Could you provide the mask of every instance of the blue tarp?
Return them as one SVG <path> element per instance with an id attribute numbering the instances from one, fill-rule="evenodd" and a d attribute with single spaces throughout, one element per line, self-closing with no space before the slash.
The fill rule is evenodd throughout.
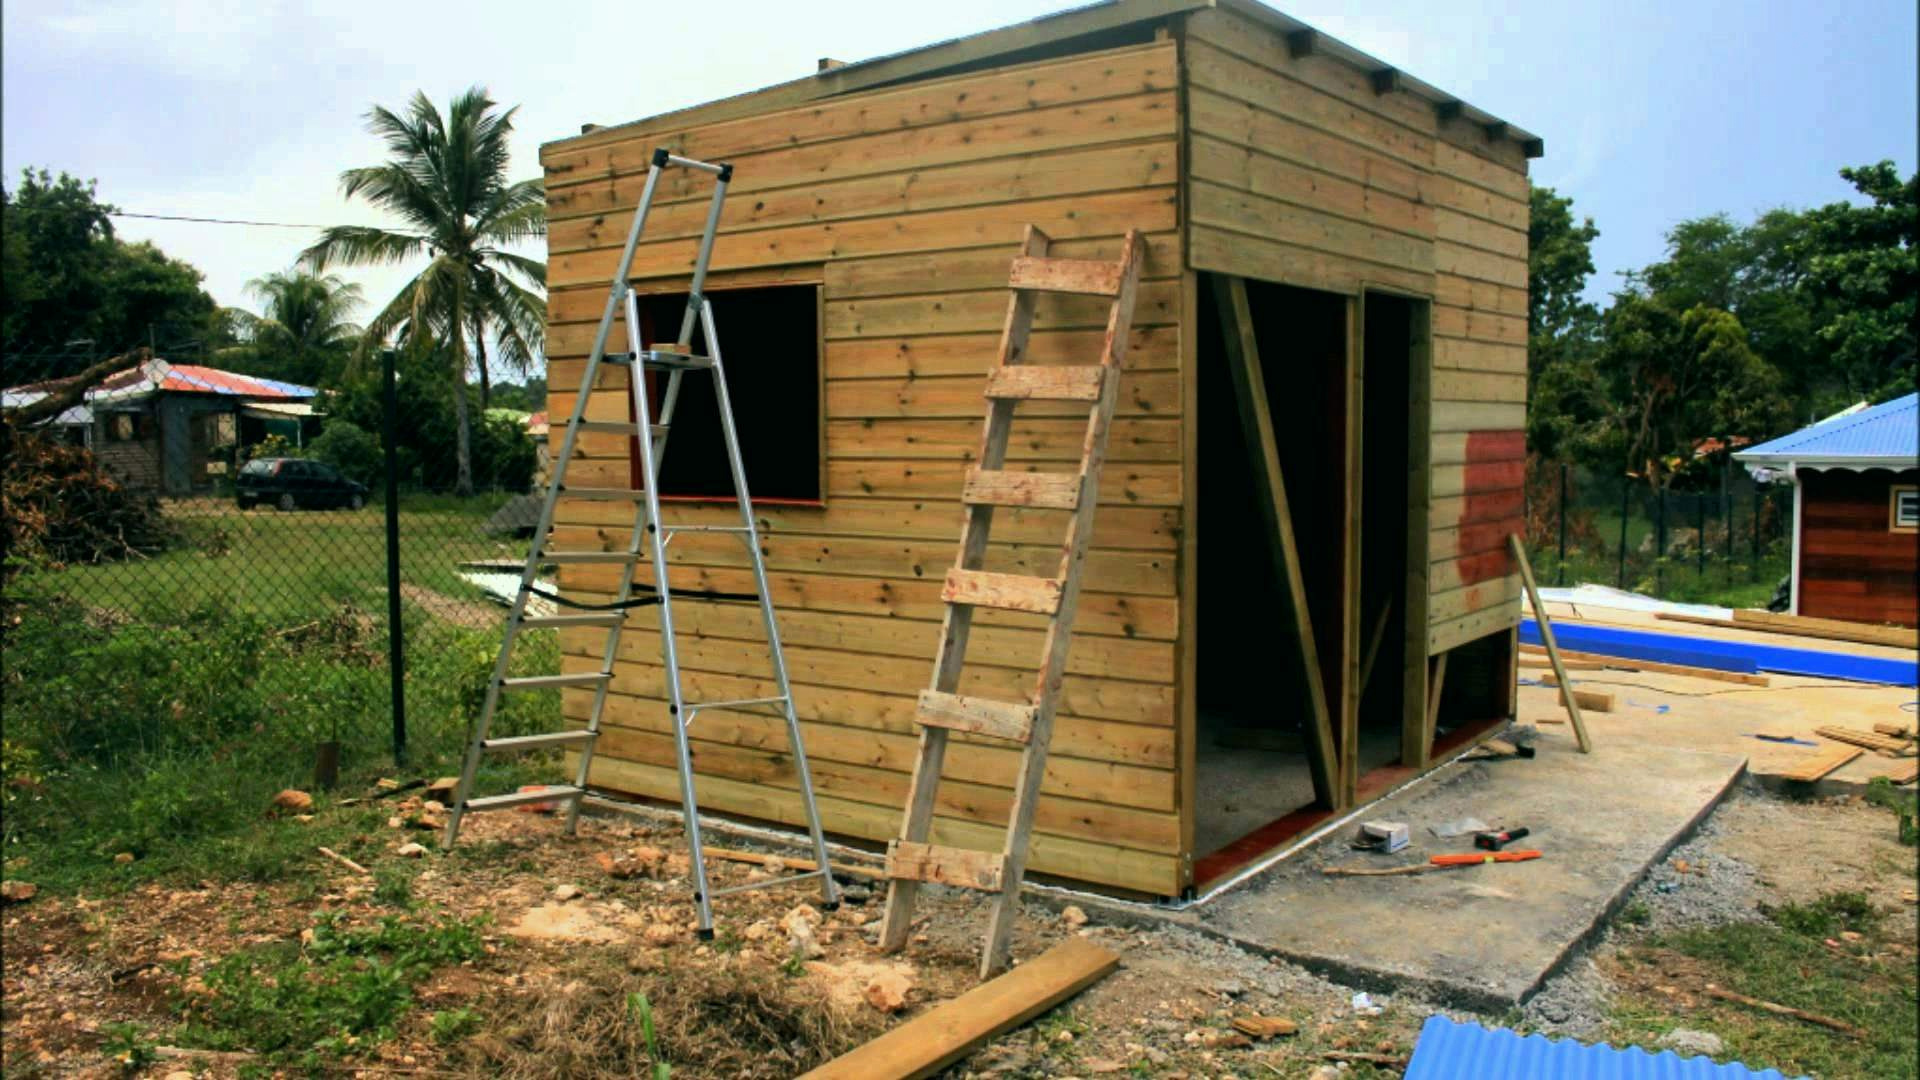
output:
<path id="1" fill-rule="evenodd" d="M 1555 623 L 1555 642 L 1564 649 L 1624 658 L 1664 662 L 1750 674 L 1761 671 L 1899 686 L 1920 686 L 1920 662 L 1854 655 L 1843 653 L 1571 623 Z M 1523 619 L 1519 632 L 1523 643 L 1540 644 L 1539 630 L 1533 619 Z"/>
<path id="2" fill-rule="evenodd" d="M 1757 1071 L 1738 1063 L 1718 1064 L 1703 1056 L 1684 1058 L 1669 1050 L 1655 1055 L 1637 1047 L 1619 1049 L 1603 1044 L 1585 1045 L 1570 1039 L 1550 1040 L 1538 1033 L 1523 1037 L 1508 1029 L 1488 1029 L 1475 1024 L 1460 1024 L 1436 1015 L 1425 1021 L 1404 1080 L 1556 1080 L 1563 1077 L 1596 1080 L 1786 1080 L 1778 1070 Z"/>

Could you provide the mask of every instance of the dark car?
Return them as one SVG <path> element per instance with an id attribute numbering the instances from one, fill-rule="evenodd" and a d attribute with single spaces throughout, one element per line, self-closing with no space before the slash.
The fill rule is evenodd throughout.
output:
<path id="1" fill-rule="evenodd" d="M 360 509 L 366 502 L 367 487 L 344 476 L 331 466 L 322 462 L 295 458 L 258 458 L 245 463 L 236 477 L 236 500 L 243 511 L 260 503 L 269 503 L 284 511 L 341 507 Z"/>

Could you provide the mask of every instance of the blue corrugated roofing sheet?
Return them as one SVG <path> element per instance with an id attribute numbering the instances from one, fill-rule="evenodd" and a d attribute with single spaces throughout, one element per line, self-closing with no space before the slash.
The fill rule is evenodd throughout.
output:
<path id="1" fill-rule="evenodd" d="M 1754 465 L 1783 465 L 1793 462 L 1821 462 L 1870 463 L 1883 460 L 1889 465 L 1913 465 L 1920 461 L 1920 393 L 1908 395 L 1852 414 L 1830 419 L 1735 454 L 1735 459 Z"/>
<path id="2" fill-rule="evenodd" d="M 1617 1049 L 1604 1044 L 1586 1045 L 1570 1039 L 1550 1040 L 1538 1033 L 1523 1037 L 1508 1029 L 1488 1029 L 1475 1024 L 1460 1024 L 1436 1015 L 1425 1022 L 1404 1080 L 1628 1080 L 1786 1080 L 1778 1070 L 1757 1071 L 1737 1063 L 1721 1065 L 1706 1057 L 1683 1058 L 1669 1050 L 1656 1055 L 1635 1047 Z"/>

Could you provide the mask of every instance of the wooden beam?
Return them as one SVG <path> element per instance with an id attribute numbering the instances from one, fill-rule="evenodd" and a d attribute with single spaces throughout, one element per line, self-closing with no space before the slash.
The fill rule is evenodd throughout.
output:
<path id="1" fill-rule="evenodd" d="M 1461 101 L 1444 101 L 1435 106 L 1436 115 L 1439 121 L 1443 123 L 1449 122 L 1459 118 L 1463 115 L 1464 105 Z"/>
<path id="2" fill-rule="evenodd" d="M 1425 705 L 1425 742 L 1430 752 L 1437 728 L 1437 717 L 1442 697 L 1446 672 L 1448 663 L 1449 652 L 1442 652 L 1435 661 L 1430 690 Z"/>
<path id="3" fill-rule="evenodd" d="M 1309 28 L 1288 33 L 1286 39 L 1290 56 L 1295 59 L 1301 59 L 1313 54 L 1318 46 L 1318 33 Z"/>
<path id="4" fill-rule="evenodd" d="M 1305 725 L 1309 736 L 1309 766 L 1317 800 L 1331 808 L 1338 808 L 1338 752 L 1334 739 L 1327 689 L 1324 685 L 1278 451 L 1244 279 L 1216 274 L 1213 289 L 1222 325 L 1224 346 L 1254 480 L 1253 502 L 1268 541 L 1276 578 L 1281 584 L 1298 648 L 1291 652 L 1308 695 Z"/>
<path id="5" fill-rule="evenodd" d="M 1541 638 L 1560 684 L 1566 687 L 1570 682 L 1562 665 L 1545 605 L 1540 597 L 1531 568 L 1519 536 L 1511 533 L 1508 538 L 1509 548 L 1520 571 L 1525 590 L 1532 603 Z M 1575 699 L 1563 697 L 1580 751 L 1584 753 L 1591 753 L 1591 742 L 1580 713 L 1580 707 Z"/>
<path id="6" fill-rule="evenodd" d="M 1824 748 L 1808 756 L 1801 758 L 1793 768 L 1779 774 L 1782 779 L 1800 782 L 1814 782 L 1851 761 L 1862 754 L 1863 750 L 1858 747 L 1842 745 Z"/>
<path id="7" fill-rule="evenodd" d="M 1344 382 L 1343 496 L 1346 502 L 1342 525 L 1340 648 L 1340 739 L 1341 761 L 1340 809 L 1358 803 L 1360 680 L 1360 638 L 1362 575 L 1363 451 L 1362 426 L 1363 422 L 1365 290 L 1346 301 L 1346 368 Z"/>
<path id="8" fill-rule="evenodd" d="M 1591 663 L 1596 667 L 1627 671 L 1639 671 L 1679 675 L 1759 687 L 1768 687 L 1772 683 L 1768 676 L 1661 662 L 1610 656 L 1603 654 L 1565 650 L 1559 652 L 1569 670 L 1576 669 L 1573 662 Z M 1521 647 L 1523 653 L 1545 657 L 1544 647 L 1524 643 Z"/>
<path id="9" fill-rule="evenodd" d="M 934 1008 L 805 1075 L 802 1080 L 910 1080 L 930 1076 L 964 1058 L 974 1048 L 1041 1015 L 1117 969 L 1119 956 L 1082 938 L 1071 938 L 1015 969 Z"/>
<path id="10" fill-rule="evenodd" d="M 1614 711 L 1615 695 L 1608 692 L 1590 690 L 1573 687 L 1571 693 L 1579 708 L 1588 711 L 1608 713 Z M 1563 686 L 1558 675 L 1549 673 L 1540 678 L 1541 685 L 1552 688 L 1562 688 L 1558 698 L 1564 705 L 1568 696 L 1568 689 Z"/>
<path id="11" fill-rule="evenodd" d="M 1403 593 L 1404 607 L 1403 703 L 1401 764 L 1424 770 L 1431 762 L 1433 731 L 1427 716 L 1429 653 L 1427 645 L 1430 556 L 1431 428 L 1432 369 L 1431 302 L 1413 301 L 1411 311 L 1408 387 L 1409 403 L 1406 522 L 1408 533 Z"/>
<path id="12" fill-rule="evenodd" d="M 1390 68 L 1383 68 L 1371 72 L 1369 77 L 1374 91 L 1377 95 L 1384 95 L 1400 88 L 1400 71 Z"/>
<path id="13" fill-rule="evenodd" d="M 1662 620 L 1701 625 L 1731 630 L 1745 630 L 1763 633 L 1782 634 L 1908 649 L 1920 648 L 1920 635 L 1916 631 L 1890 627 L 1876 627 L 1865 624 L 1849 625 L 1837 621 L 1753 611 L 1735 611 L 1731 620 L 1727 620 L 1678 612 L 1655 612 L 1655 616 Z"/>
<path id="14" fill-rule="evenodd" d="M 1379 650 L 1383 643 L 1393 606 L 1390 600 L 1382 609 L 1377 618 L 1361 663 L 1359 676 L 1360 694 L 1364 696 Z"/>
<path id="15" fill-rule="evenodd" d="M 1509 127 L 1505 122 L 1496 121 L 1483 125 L 1487 142 L 1492 143 L 1500 141 L 1508 135 Z"/>

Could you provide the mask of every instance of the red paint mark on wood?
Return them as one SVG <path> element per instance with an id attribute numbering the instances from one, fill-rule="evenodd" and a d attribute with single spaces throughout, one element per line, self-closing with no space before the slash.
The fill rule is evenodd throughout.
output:
<path id="1" fill-rule="evenodd" d="M 1522 533 L 1525 521 L 1518 515 L 1493 521 L 1462 525 L 1459 530 L 1456 555 L 1465 556 L 1497 551 L 1504 552 L 1507 535 Z"/>
<path id="2" fill-rule="evenodd" d="M 1525 461 L 1502 461 L 1470 462 L 1464 468 L 1463 491 L 1470 493 L 1515 489 L 1524 487 Z"/>
<path id="3" fill-rule="evenodd" d="M 1483 430 L 1472 431 L 1467 434 L 1465 458 L 1468 463 L 1491 461 L 1525 460 L 1525 433 L 1520 430 Z"/>
<path id="4" fill-rule="evenodd" d="M 1476 584 L 1492 579 L 1501 578 L 1514 571 L 1510 555 L 1503 549 L 1457 558 L 1455 562 L 1461 586 Z"/>

